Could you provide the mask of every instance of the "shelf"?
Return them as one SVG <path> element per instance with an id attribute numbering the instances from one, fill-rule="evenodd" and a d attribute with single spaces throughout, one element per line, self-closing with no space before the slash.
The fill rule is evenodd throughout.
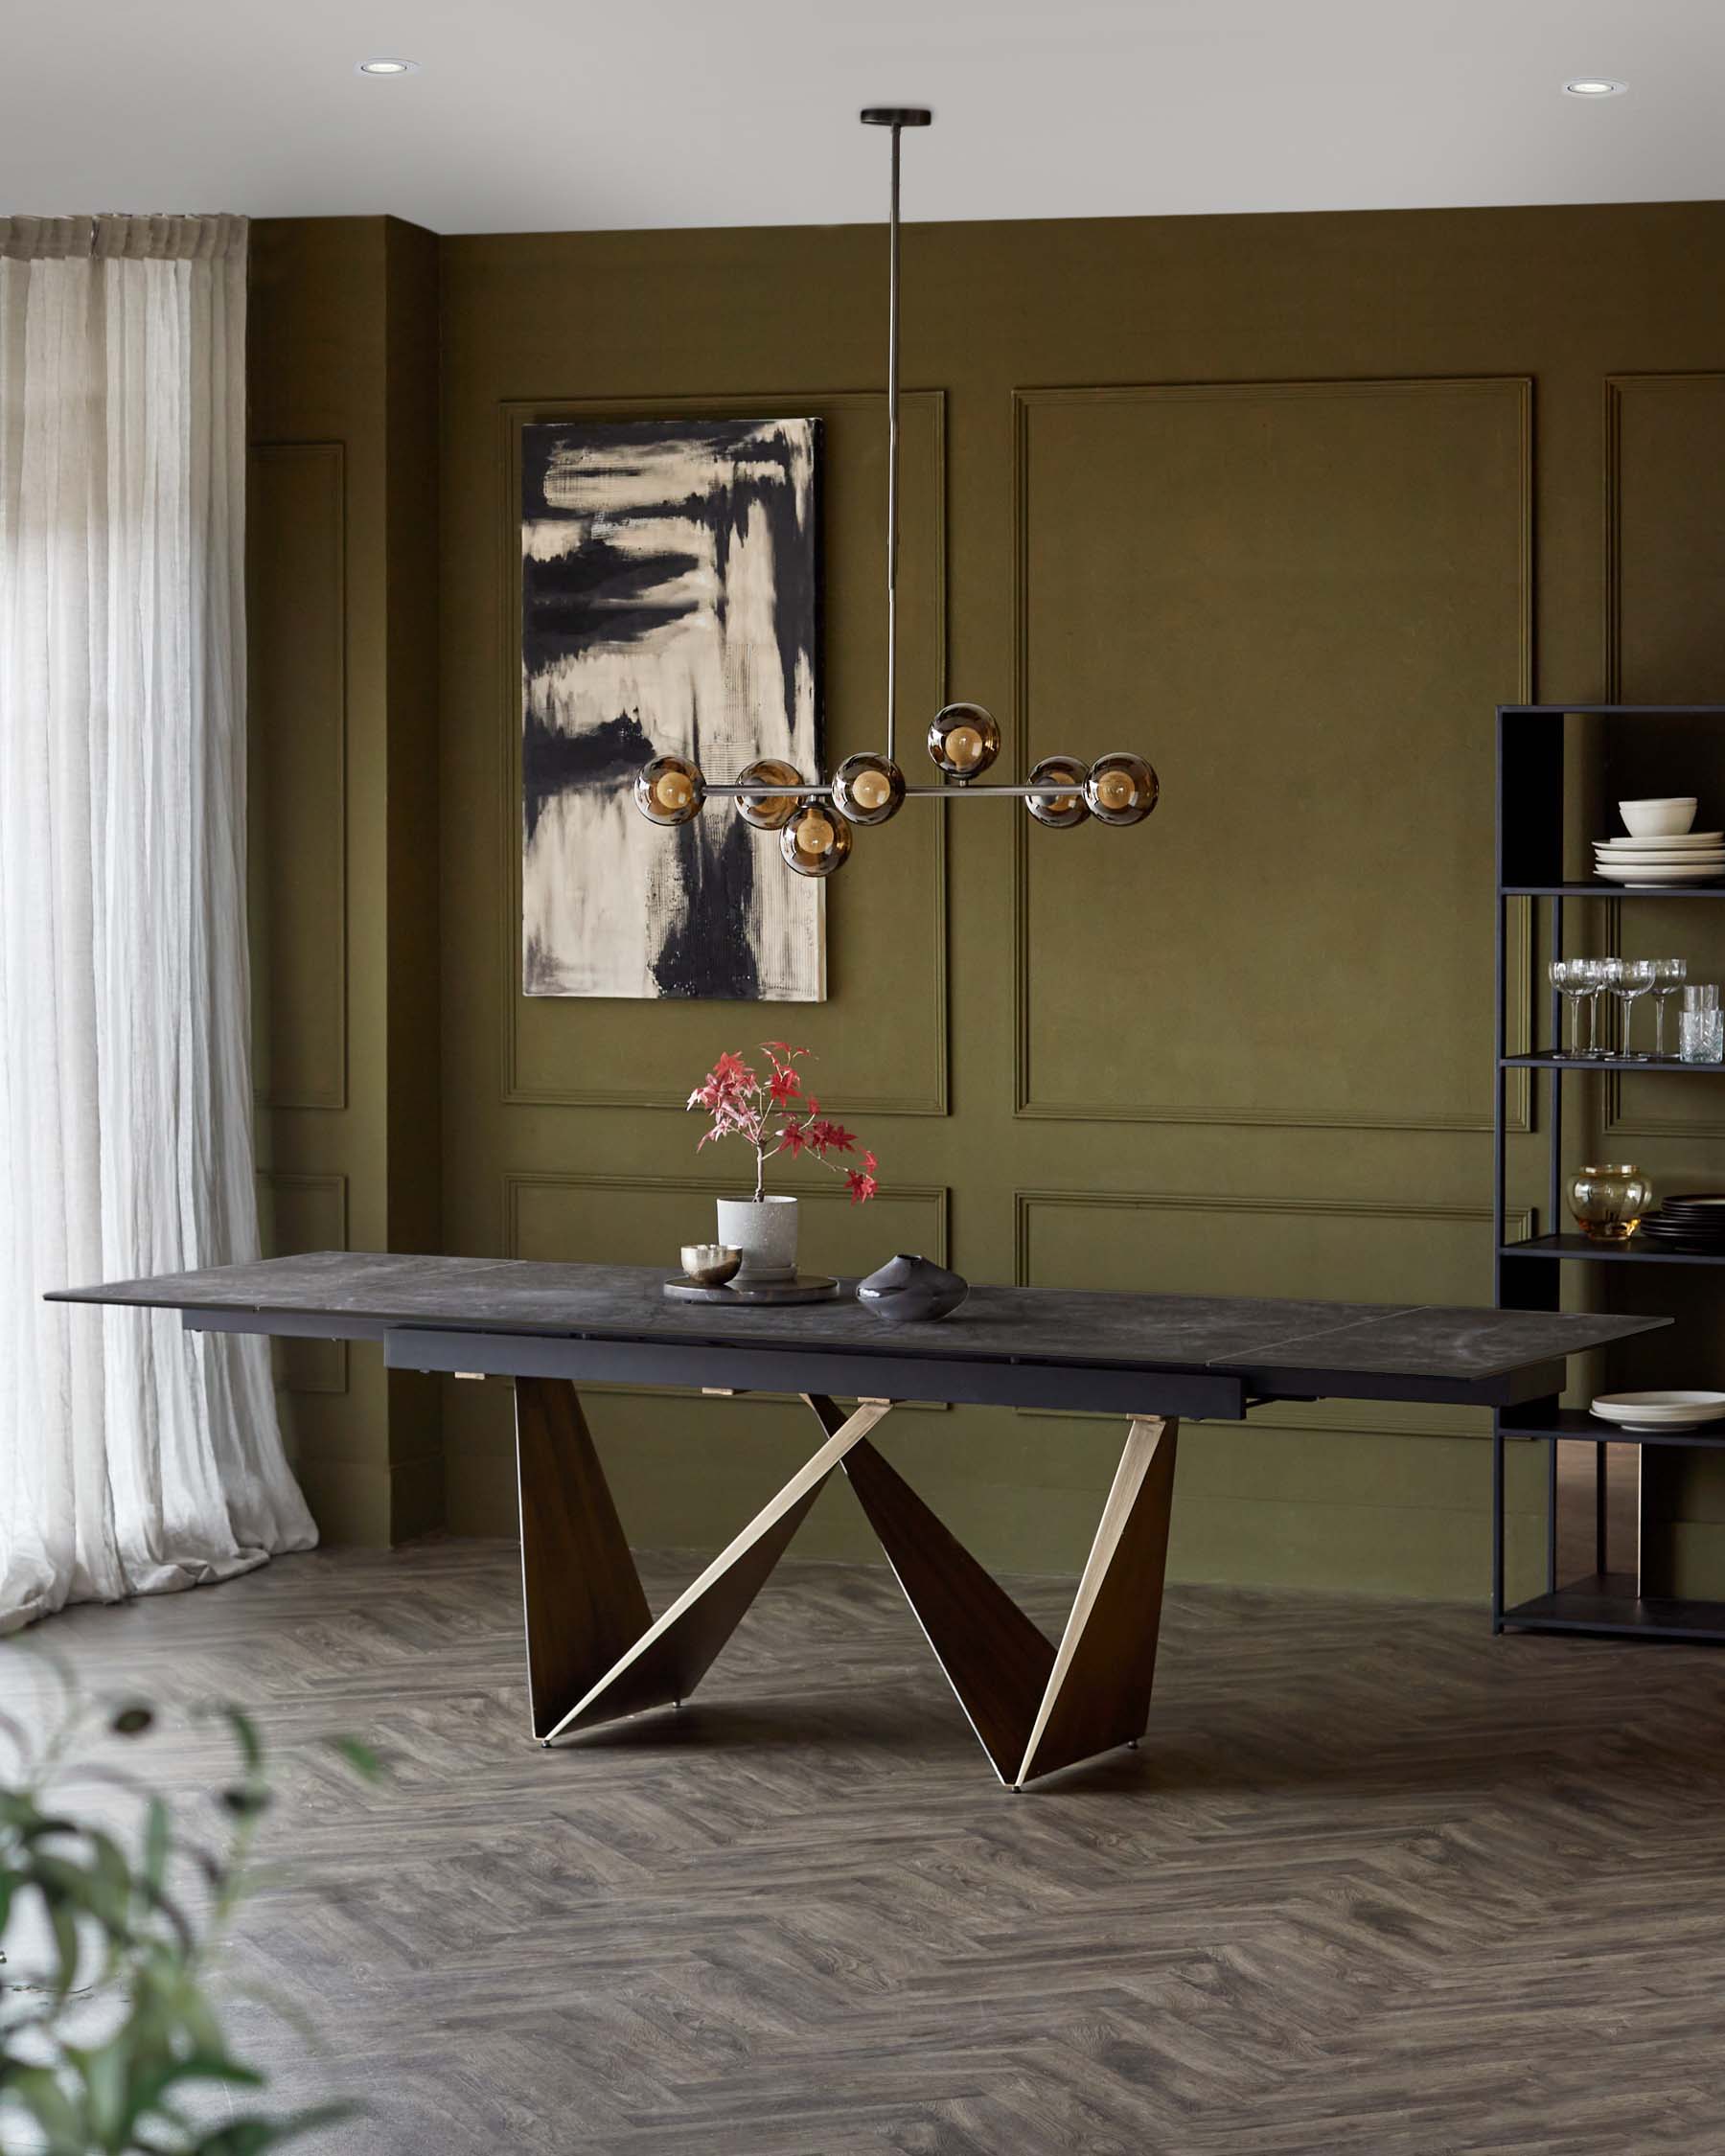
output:
<path id="1" fill-rule="evenodd" d="M 1498 705 L 1500 717 L 1541 718 L 1561 718 L 1575 716 L 1725 719 L 1725 704 L 1704 703 L 1690 705 L 1671 703 L 1646 705 L 1617 702 L 1567 703 L 1523 703 Z"/>
<path id="2" fill-rule="evenodd" d="M 1499 1247 L 1500 1257 L 1654 1265 L 1725 1265 L 1725 1253 L 1696 1252 L 1662 1250 L 1637 1241 L 1616 1245 L 1598 1244 L 1579 1234 L 1548 1234 Z"/>
<path id="3" fill-rule="evenodd" d="M 1587 1409 L 1561 1408 L 1553 1410 L 1527 1409 L 1505 1411 L 1499 1427 L 1505 1439 L 1534 1440 L 1556 1438 L 1576 1442 L 1679 1446 L 1696 1449 L 1725 1449 L 1725 1421 L 1694 1431 L 1663 1434 L 1624 1431 L 1592 1414 Z"/>
<path id="4" fill-rule="evenodd" d="M 1663 1637 L 1725 1642 L 1725 1603 L 1638 1596 L 1631 1575 L 1595 1574 L 1504 1611 L 1502 1621 L 1506 1626 L 1536 1630 Z"/>
<path id="5" fill-rule="evenodd" d="M 1503 1240 L 1531 1222 L 1502 1228 L 1495 1265 L 1499 1306 L 1549 1308 L 1559 1301 L 1562 1275 L 1551 1267 L 1725 1267 L 1725 1248 L 1681 1248 L 1645 1231 L 1620 1245 L 1592 1242 L 1562 1209 L 1565 1166 L 1596 1120 L 1576 1111 L 1609 1108 L 1621 1090 L 1650 1101 L 1632 1082 L 1669 1072 L 1725 1077 L 1725 1066 L 1625 1055 L 1621 1044 L 1597 1057 L 1562 1053 L 1578 1017 L 1553 995 L 1526 1039 L 1550 1043 L 1543 1051 L 1512 1054 L 1505 1029 L 1524 993 L 1521 947 L 1541 902 L 1557 952 L 1578 946 L 1574 922 L 1609 922 L 1633 901 L 1628 917 L 1652 923 L 1654 903 L 1725 900 L 1725 874 L 1714 861 L 1685 862 L 1682 846 L 1659 856 L 1669 866 L 1698 867 L 1701 881 L 1619 883 L 1617 873 L 1654 878 L 1660 861 L 1625 860 L 1622 844 L 1597 853 L 1614 798 L 1715 786 L 1725 763 L 1725 705 L 1500 704 L 1496 744 L 1494 1204 L 1501 1223 L 1509 1207 L 1522 1146 L 1536 1149 L 1549 1174 L 1552 1208 L 1537 1217 L 1567 1231 Z M 1513 1443 L 1524 1448 L 1516 1464 L 1547 1481 L 1544 1525 L 1552 1558 L 1558 1546 L 1558 1443 L 1586 1444 L 1592 1454 L 1571 1456 L 1603 1471 L 1611 1445 L 1651 1446 L 1675 1479 L 1682 1451 L 1725 1454 L 1725 1420 L 1685 1431 L 1627 1431 L 1594 1415 L 1586 1405 L 1561 1406 L 1558 1386 L 1496 1414 L 1492 1500 L 1496 1629 L 1536 1635 L 1725 1643 L 1725 1603 L 1641 1593 L 1636 1576 L 1607 1571 L 1603 1547 L 1572 1556 L 1600 1571 L 1505 1609 L 1506 1465 Z M 1621 1313 L 1718 1315 L 1721 1299 L 1702 1274 L 1633 1284 L 1611 1273 L 1594 1273 L 1590 1302 Z M 1506 1082 L 1507 1071 L 1551 1073 L 1549 1088 L 1531 1089 L 1552 1108 L 1534 1136 L 1510 1135 L 1509 1112 L 1531 1086 Z M 1653 1046 L 1654 998 L 1611 1026 L 1604 1040 Z M 1606 1076 L 1599 1087 L 1565 1087 L 1565 1074 Z M 1662 1041 L 1675 1050 L 1674 1012 L 1665 1005 Z M 1552 722 L 1594 714 L 1606 723 L 1576 728 Z M 1641 1449 L 1618 1465 L 1651 1464 Z M 1668 918 L 1661 935 L 1683 947 Z M 1587 1512 L 1606 1488 L 1602 1471 Z"/>
<path id="6" fill-rule="evenodd" d="M 1725 1063 L 1687 1063 L 1670 1056 L 1658 1060 L 1601 1056 L 1598 1058 L 1539 1053 L 1504 1056 L 1498 1059 L 1500 1067 L 1550 1068 L 1562 1072 L 1622 1071 L 1639 1074 L 1671 1072 L 1707 1075 L 1725 1075 Z"/>
<path id="7" fill-rule="evenodd" d="M 1653 887 L 1620 884 L 1604 880 L 1580 883 L 1531 884 L 1499 884 L 1499 897 L 1558 898 L 1565 897 L 1618 899 L 1627 897 L 1658 900 L 1725 898 L 1725 881 L 1710 883 L 1684 883 Z"/>

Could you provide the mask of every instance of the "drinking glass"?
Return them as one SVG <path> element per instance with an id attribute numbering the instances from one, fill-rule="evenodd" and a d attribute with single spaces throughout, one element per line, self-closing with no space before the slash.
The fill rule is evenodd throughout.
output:
<path id="1" fill-rule="evenodd" d="M 1725 1059 L 1725 1013 L 1720 1010 L 1717 984 L 1686 984 L 1681 991 L 1682 1007 L 1679 1016 L 1679 1059 L 1687 1063 L 1717 1063 Z"/>
<path id="2" fill-rule="evenodd" d="M 1598 1003 L 1605 985 L 1605 961 L 1588 958 L 1568 960 L 1568 986 L 1564 992 L 1587 1000 L 1589 1005 L 1589 1046 L 1584 1050 L 1580 1047 L 1578 1025 L 1576 1051 L 1577 1057 L 1598 1058 L 1601 1053 L 1598 1029 Z"/>
<path id="3" fill-rule="evenodd" d="M 1622 1039 L 1618 1053 L 1622 1061 L 1644 1061 L 1651 1059 L 1632 1049 L 1632 1011 L 1635 1002 L 1652 990 L 1655 978 L 1654 962 L 1647 959 L 1614 958 L 1604 961 L 1604 982 L 1622 1006 Z"/>
<path id="4" fill-rule="evenodd" d="M 1592 993 L 1592 985 L 1586 977 L 1587 961 L 1555 959 L 1550 962 L 1548 970 L 1552 987 L 1564 998 L 1569 1010 L 1569 1048 L 1565 1049 L 1561 1039 L 1554 1044 L 1557 1055 L 1579 1060 L 1583 1053 L 1581 1040 L 1581 1002 Z"/>
<path id="5" fill-rule="evenodd" d="M 1681 989 L 1687 977 L 1687 960 L 1675 958 L 1653 960 L 1655 971 L 1654 984 L 1656 1038 L 1654 1055 L 1656 1060 L 1665 1058 L 1664 1036 L 1667 1004 Z"/>

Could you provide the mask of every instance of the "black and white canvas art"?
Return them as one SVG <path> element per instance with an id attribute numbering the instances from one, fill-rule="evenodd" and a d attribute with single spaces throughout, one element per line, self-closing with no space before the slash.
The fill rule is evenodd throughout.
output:
<path id="1" fill-rule="evenodd" d="M 655 827 L 636 811 L 631 791 L 637 769 L 656 753 L 690 757 L 712 782 L 727 782 L 755 758 L 782 758 L 811 776 L 820 768 L 816 489 L 819 422 L 794 420 L 533 424 L 522 430 L 523 982 L 527 996 L 822 1000 L 825 996 L 824 883 L 794 875 L 780 860 L 776 835 L 751 830 L 723 798 L 679 828 Z"/>

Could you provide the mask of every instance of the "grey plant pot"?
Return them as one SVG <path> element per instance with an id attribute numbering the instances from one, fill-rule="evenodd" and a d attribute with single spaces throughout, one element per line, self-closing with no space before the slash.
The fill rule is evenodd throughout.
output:
<path id="1" fill-rule="evenodd" d="M 741 1286 L 794 1282 L 796 1277 L 798 1204 L 794 1197 L 769 1195 L 760 1200 L 717 1200 L 718 1241 L 742 1251 L 742 1265 L 733 1284 Z"/>

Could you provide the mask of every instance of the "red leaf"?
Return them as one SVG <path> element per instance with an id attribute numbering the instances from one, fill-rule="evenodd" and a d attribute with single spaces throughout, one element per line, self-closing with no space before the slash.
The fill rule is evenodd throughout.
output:
<path id="1" fill-rule="evenodd" d="M 706 1082 L 722 1098 L 754 1089 L 758 1084 L 754 1071 L 736 1054 L 723 1051 Z"/>

